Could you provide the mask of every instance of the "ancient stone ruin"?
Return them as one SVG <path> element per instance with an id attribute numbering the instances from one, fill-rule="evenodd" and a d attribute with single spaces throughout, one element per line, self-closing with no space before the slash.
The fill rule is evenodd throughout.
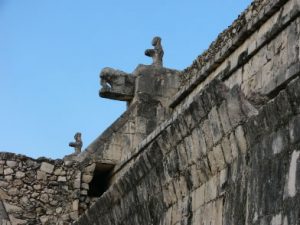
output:
<path id="1" fill-rule="evenodd" d="M 35 159 L 11 153 L 0 153 L 0 224 L 72 224 L 131 225 L 135 224 L 166 225 L 300 225 L 300 50 L 300 0 L 255 0 L 228 29 L 221 33 L 208 49 L 183 71 L 179 71 L 163 67 L 163 48 L 159 37 L 153 38 L 154 49 L 146 50 L 145 54 L 153 58 L 153 65 L 140 65 L 131 73 L 109 68 L 102 69 L 100 97 L 127 102 L 128 109 L 83 151 L 78 150 L 59 161 L 43 158 Z M 80 146 L 79 138 L 72 146 Z"/>

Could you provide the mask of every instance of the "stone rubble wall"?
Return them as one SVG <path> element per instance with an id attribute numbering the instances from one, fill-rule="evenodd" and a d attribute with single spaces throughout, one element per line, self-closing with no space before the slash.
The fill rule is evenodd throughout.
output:
<path id="1" fill-rule="evenodd" d="M 31 225 L 42 224 L 69 224 L 78 218 L 79 214 L 88 208 L 93 199 L 87 198 L 87 192 L 89 188 L 89 182 L 92 180 L 95 164 L 89 165 L 85 168 L 81 168 L 75 161 L 52 160 L 44 158 L 40 158 L 36 160 L 25 156 L 8 153 L 0 153 L 0 198 L 2 202 L 0 209 L 0 214 L 2 218 L 0 218 L 0 224 L 16 225 L 21 224 Z"/>

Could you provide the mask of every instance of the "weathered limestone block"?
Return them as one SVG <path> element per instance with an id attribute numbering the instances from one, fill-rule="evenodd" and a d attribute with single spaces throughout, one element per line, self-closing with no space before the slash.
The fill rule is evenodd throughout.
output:
<path id="1" fill-rule="evenodd" d="M 216 107 L 213 107 L 209 114 L 208 113 L 208 117 L 210 124 L 210 126 L 212 133 L 213 140 L 214 144 L 218 143 L 222 137 L 223 136 L 223 132 L 219 117 Z"/>
<path id="2" fill-rule="evenodd" d="M 195 190 L 192 194 L 192 211 L 194 212 L 199 208 L 205 203 L 205 185 L 203 185 L 201 186 Z"/>
<path id="3" fill-rule="evenodd" d="M 23 212 L 23 209 L 21 207 L 11 204 L 9 204 L 9 203 L 5 201 L 3 202 L 4 204 L 5 209 L 8 214 L 13 213 L 19 213 Z"/>
<path id="4" fill-rule="evenodd" d="M 235 135 L 238 145 L 239 148 L 242 154 L 246 154 L 248 148 L 247 143 L 245 136 L 244 131 L 242 127 L 243 126 L 238 126 L 235 131 Z"/>
<path id="5" fill-rule="evenodd" d="M 164 202 L 166 205 L 166 207 L 170 207 L 172 205 L 176 202 L 177 202 L 177 199 L 173 184 L 172 182 L 169 183 L 163 186 L 163 192 Z"/>
<path id="6" fill-rule="evenodd" d="M 217 198 L 218 192 L 218 188 L 219 182 L 218 175 L 211 177 L 208 182 L 205 183 L 205 203 L 209 203 L 208 202 L 213 200 L 216 198 Z"/>
<path id="7" fill-rule="evenodd" d="M 46 162 L 42 162 L 40 169 L 40 170 L 49 174 L 51 174 L 52 173 L 54 169 L 54 165 L 51 164 Z"/>
<path id="8" fill-rule="evenodd" d="M 297 116 L 291 120 L 289 127 L 289 131 L 291 143 L 296 143 L 300 141 L 300 116 Z"/>
<path id="9" fill-rule="evenodd" d="M 223 129 L 225 134 L 229 133 L 231 130 L 231 126 L 228 114 L 227 105 L 227 104 L 224 100 L 218 109 L 220 119 L 222 126 Z"/>
<path id="10" fill-rule="evenodd" d="M 98 94 L 102 97 L 107 98 L 124 101 L 128 101 L 132 100 L 133 96 L 134 96 L 135 80 L 136 77 L 119 70 L 117 70 L 110 68 L 105 68 L 101 71 L 100 75 L 102 88 Z"/>
<path id="11" fill-rule="evenodd" d="M 182 142 L 178 144 L 176 149 L 178 157 L 179 167 L 179 168 L 181 171 L 185 169 L 188 165 L 188 161 L 186 149 L 184 144 Z"/>
<path id="12" fill-rule="evenodd" d="M 234 127 L 235 127 L 239 124 L 245 119 L 245 116 L 242 110 L 242 104 L 240 94 L 241 94 L 240 90 L 238 86 L 234 86 L 230 92 L 229 97 L 228 95 L 227 105 L 228 113 L 231 125 Z"/>
<path id="13" fill-rule="evenodd" d="M 238 146 L 236 138 L 234 134 L 235 133 L 231 133 L 229 137 L 231 149 L 233 159 L 235 159 L 239 156 L 238 155 L 239 150 L 238 152 Z"/>
<path id="14" fill-rule="evenodd" d="M 289 97 L 289 98 L 291 102 L 294 112 L 298 113 L 299 115 L 300 111 L 300 78 L 298 77 L 288 84 L 287 93 L 288 91 Z"/>
<path id="15" fill-rule="evenodd" d="M 225 162 L 228 164 L 232 164 L 231 163 L 233 159 L 231 148 L 231 144 L 228 138 L 228 137 L 225 136 L 222 140 L 222 141 L 221 145 L 223 150 Z"/>
<path id="16" fill-rule="evenodd" d="M 18 163 L 15 161 L 8 161 L 10 160 L 6 161 L 6 165 L 11 168 L 13 168 L 17 167 Z"/>
<path id="17" fill-rule="evenodd" d="M 206 145 L 207 147 L 207 151 L 211 149 L 213 145 L 213 141 L 211 128 L 209 122 L 209 120 L 205 120 L 200 126 L 204 134 L 205 138 Z"/>
<path id="18" fill-rule="evenodd" d="M 191 165 L 190 168 L 190 179 L 192 183 L 192 189 L 194 189 L 198 188 L 201 184 L 200 175 L 196 165 Z"/>
<path id="19" fill-rule="evenodd" d="M 25 173 L 20 171 L 17 171 L 15 176 L 17 176 L 15 177 L 19 179 L 25 177 Z"/>
<path id="20" fill-rule="evenodd" d="M 300 157 L 300 151 L 295 151 L 297 150 L 293 151 L 290 161 L 288 175 L 286 180 L 285 189 L 284 198 L 290 197 L 294 197 L 300 190 L 300 184 L 299 175 L 296 173 L 299 173 L 299 169 L 300 165 L 299 161 Z"/>
<path id="21" fill-rule="evenodd" d="M 4 175 L 9 175 L 14 173 L 14 170 L 10 168 L 6 168 L 5 170 L 4 168 Z"/>

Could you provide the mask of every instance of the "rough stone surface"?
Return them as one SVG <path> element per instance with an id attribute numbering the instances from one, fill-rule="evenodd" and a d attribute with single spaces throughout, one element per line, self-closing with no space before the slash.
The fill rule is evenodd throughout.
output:
<path id="1" fill-rule="evenodd" d="M 81 183 L 81 170 L 89 174 L 94 172 L 95 165 L 79 166 L 78 162 L 74 162 L 72 167 L 66 165 L 63 160 L 53 160 L 42 158 L 35 160 L 25 156 L 8 153 L 0 153 L 0 156 L 4 171 L 0 176 L 0 224 L 7 224 L 11 225 L 18 224 L 68 224 L 77 219 L 79 213 L 81 213 L 91 204 L 95 201 L 94 198 L 80 194 L 81 185 L 88 189 L 88 183 Z M 79 183 L 73 186 L 74 181 Z"/>
<path id="2" fill-rule="evenodd" d="M 34 159 L 7 153 L 0 153 L 0 224 L 69 224 L 82 225 L 90 224 L 113 225 L 117 224 L 170 225 L 225 225 L 229 224 L 274 225 L 299 225 L 300 207 L 300 142 L 299 91 L 300 57 L 299 53 L 300 33 L 300 2 L 296 0 L 255 0 L 243 14 L 224 32 L 218 38 L 204 54 L 195 60 L 192 66 L 181 72 L 164 68 L 160 65 L 140 66 L 131 74 L 105 68 L 102 73 L 102 84 L 107 97 L 128 102 L 128 110 L 83 152 L 66 156 L 64 160 Z M 156 48 L 147 51 L 156 61 L 160 57 Z M 103 190 L 99 196 L 92 195 L 100 186 Z"/>

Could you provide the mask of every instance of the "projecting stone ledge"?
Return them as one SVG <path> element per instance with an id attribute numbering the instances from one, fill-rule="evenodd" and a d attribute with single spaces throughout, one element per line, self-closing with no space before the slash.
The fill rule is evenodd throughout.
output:
<path id="1" fill-rule="evenodd" d="M 134 95 L 135 77 L 122 71 L 113 69 L 111 68 L 105 68 L 101 71 L 100 75 L 101 83 L 102 87 L 99 93 L 100 97 L 124 101 L 130 101 L 133 97 Z"/>
<path id="2" fill-rule="evenodd" d="M 135 102 L 139 96 L 146 94 L 152 99 L 159 100 L 163 100 L 162 105 L 167 106 L 164 103 L 171 97 L 177 93 L 180 84 L 179 77 L 179 71 L 163 67 L 163 56 L 164 52 L 161 43 L 161 37 L 154 37 L 152 43 L 155 49 L 148 49 L 144 52 L 146 56 L 152 57 L 153 61 L 152 65 L 138 65 L 136 69 L 132 73 L 128 73 L 108 67 L 103 69 L 100 74 L 101 84 L 101 88 L 99 93 L 100 97 L 123 101 L 127 101 L 129 103 Z"/>

